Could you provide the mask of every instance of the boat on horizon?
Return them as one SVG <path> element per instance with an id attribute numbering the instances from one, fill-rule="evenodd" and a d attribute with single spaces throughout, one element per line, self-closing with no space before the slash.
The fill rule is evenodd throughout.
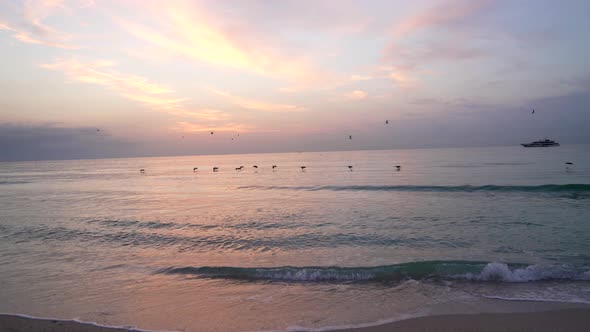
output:
<path id="1" fill-rule="evenodd" d="M 543 140 L 535 141 L 531 143 L 526 143 L 520 144 L 524 147 L 556 147 L 561 145 L 559 143 L 552 140 L 546 139 Z"/>

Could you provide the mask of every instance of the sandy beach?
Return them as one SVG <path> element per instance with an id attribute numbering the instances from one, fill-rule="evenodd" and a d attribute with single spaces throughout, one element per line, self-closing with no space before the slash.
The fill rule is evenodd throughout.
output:
<path id="1" fill-rule="evenodd" d="M 525 332 L 529 331 L 544 332 L 587 331 L 590 324 L 590 309 L 570 309 L 552 311 L 525 313 L 507 313 L 429 316 L 405 320 L 372 327 L 338 330 L 334 332 L 387 332 L 391 331 L 434 332 L 490 331 Z M 40 319 L 11 315 L 0 315 L 0 332 L 19 332 L 23 331 L 40 332 L 109 332 L 140 331 L 132 329 L 105 327 L 71 321 L 66 321 L 50 319 Z"/>

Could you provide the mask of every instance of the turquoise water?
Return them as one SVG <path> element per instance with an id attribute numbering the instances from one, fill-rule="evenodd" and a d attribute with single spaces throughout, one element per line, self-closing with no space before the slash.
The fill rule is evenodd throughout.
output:
<path id="1" fill-rule="evenodd" d="M 268 330 L 313 329 L 359 325 L 435 313 L 521 310 L 516 302 L 590 304 L 590 145 L 575 145 L 556 148 L 525 148 L 519 147 L 332 152 L 0 163 L 0 311 L 45 317 L 74 318 L 106 324 L 166 330 Z"/>

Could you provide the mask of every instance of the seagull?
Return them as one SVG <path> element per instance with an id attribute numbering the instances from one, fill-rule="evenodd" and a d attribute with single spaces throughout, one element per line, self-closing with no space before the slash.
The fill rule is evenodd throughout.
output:
<path id="1" fill-rule="evenodd" d="M 219 168 L 217 167 L 213 167 L 213 172 L 217 172 Z"/>
<path id="2" fill-rule="evenodd" d="M 198 169 L 198 167 L 194 167 L 193 170 L 193 172 L 196 172 Z"/>
<path id="3" fill-rule="evenodd" d="M 389 120 L 387 120 L 386 119 L 385 124 L 389 124 Z"/>
<path id="4" fill-rule="evenodd" d="M 535 112 L 535 110 L 533 109 L 531 114 L 534 114 Z"/>
<path id="5" fill-rule="evenodd" d="M 352 135 L 349 135 L 349 139 L 351 140 L 352 139 Z"/>
<path id="6" fill-rule="evenodd" d="M 141 174 L 142 173 L 145 173 L 145 169 L 141 168 L 143 169 L 140 169 Z"/>
<path id="7" fill-rule="evenodd" d="M 272 169 L 275 169 L 277 166 L 276 165 L 272 165 Z"/>
<path id="8" fill-rule="evenodd" d="M 213 131 L 209 133 L 212 135 L 215 133 Z"/>
<path id="9" fill-rule="evenodd" d="M 96 129 L 97 132 L 101 131 L 99 130 L 101 129 Z"/>
<path id="10" fill-rule="evenodd" d="M 353 166 L 351 165 L 346 166 L 352 171 Z"/>
<path id="11" fill-rule="evenodd" d="M 257 169 L 258 167 L 259 166 L 255 165 L 252 167 Z"/>
<path id="12" fill-rule="evenodd" d="M 565 164 L 569 165 L 573 165 L 573 163 L 571 162 L 565 162 Z"/>
<path id="13" fill-rule="evenodd" d="M 306 168 L 306 166 L 301 166 L 301 168 L 300 166 L 301 170 L 305 170 Z"/>
<path id="14" fill-rule="evenodd" d="M 242 168 L 241 167 L 237 167 L 237 168 L 234 169 L 238 171 L 242 170 Z"/>
<path id="15" fill-rule="evenodd" d="M 396 165 L 395 167 L 398 171 L 401 170 L 401 166 L 400 165 Z"/>

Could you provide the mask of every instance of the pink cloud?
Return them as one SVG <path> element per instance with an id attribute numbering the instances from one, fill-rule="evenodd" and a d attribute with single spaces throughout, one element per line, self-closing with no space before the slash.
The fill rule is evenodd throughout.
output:
<path id="1" fill-rule="evenodd" d="M 12 12 L 9 16 L 13 22 L 0 24 L 0 29 L 13 32 L 14 38 L 22 42 L 27 43 L 47 46 L 50 47 L 66 49 L 78 49 L 79 47 L 71 43 L 73 36 L 58 30 L 44 22 L 47 18 L 58 14 L 71 11 L 63 0 L 41 0 L 37 1 L 25 0 L 20 9 L 16 4 L 8 8 Z"/>
<path id="2" fill-rule="evenodd" d="M 328 75 L 313 67 L 305 58 L 281 52 L 283 48 L 272 44 L 265 38 L 258 36 L 248 25 L 230 26 L 224 20 L 217 17 L 202 7 L 175 2 L 164 5 L 156 4 L 156 12 L 150 25 L 142 24 L 127 19 L 115 18 L 119 25 L 132 36 L 151 45 L 163 49 L 166 53 L 188 58 L 222 67 L 256 73 L 265 76 L 274 77 L 307 84 L 321 80 Z"/>
<path id="3" fill-rule="evenodd" d="M 436 27 L 440 28 L 452 25 L 474 14 L 483 11 L 495 2 L 492 0 L 447 0 L 435 6 L 409 17 L 396 25 L 393 32 L 397 36 L 407 35 L 416 31 L 432 27 Z"/>

